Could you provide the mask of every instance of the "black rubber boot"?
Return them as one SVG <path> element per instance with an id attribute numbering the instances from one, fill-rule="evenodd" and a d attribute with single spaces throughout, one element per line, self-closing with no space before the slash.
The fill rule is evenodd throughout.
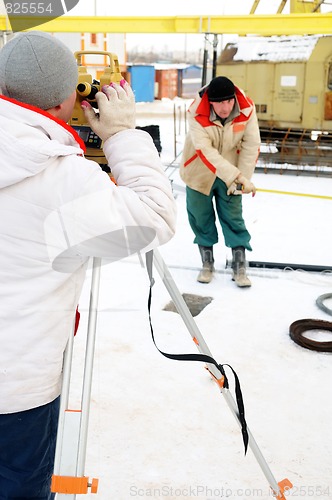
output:
<path id="1" fill-rule="evenodd" d="M 213 247 L 207 247 L 199 245 L 199 249 L 203 265 L 201 270 L 196 280 L 201 283 L 209 283 L 212 279 L 214 272 L 214 264 L 213 251 Z"/>
<path id="2" fill-rule="evenodd" d="M 240 287 L 251 287 L 251 282 L 246 274 L 246 265 L 245 252 L 245 248 L 241 246 L 232 248 L 232 267 L 233 273 L 232 280 L 235 281 L 236 285 Z"/>

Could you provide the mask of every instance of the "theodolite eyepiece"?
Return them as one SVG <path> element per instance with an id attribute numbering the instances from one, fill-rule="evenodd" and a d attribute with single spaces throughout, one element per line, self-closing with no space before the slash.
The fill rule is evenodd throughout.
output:
<path id="1" fill-rule="evenodd" d="M 94 99 L 96 94 L 99 90 L 99 87 L 86 82 L 83 82 L 78 84 L 76 89 L 79 95 L 86 98 L 90 100 Z"/>

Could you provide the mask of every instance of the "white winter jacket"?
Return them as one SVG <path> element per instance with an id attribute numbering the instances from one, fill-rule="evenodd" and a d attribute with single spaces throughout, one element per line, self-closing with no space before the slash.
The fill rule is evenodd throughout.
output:
<path id="1" fill-rule="evenodd" d="M 260 144 L 260 134 L 254 102 L 242 92 L 239 88 L 235 86 L 236 108 L 223 126 L 213 111 L 211 115 L 211 105 L 208 99 L 207 92 L 200 91 L 188 110 L 188 118 L 189 132 L 186 137 L 180 164 L 180 176 L 187 186 L 206 195 L 210 194 L 214 182 L 217 176 L 229 187 L 241 172 L 248 180 L 252 177 L 259 154 Z"/>
<path id="2" fill-rule="evenodd" d="M 167 242 L 174 234 L 176 208 L 169 181 L 163 171 L 157 151 L 150 136 L 141 130 L 125 130 L 105 141 L 104 152 L 117 184 L 113 183 L 97 164 L 84 158 L 82 148 L 84 144 L 70 127 L 47 113 L 0 96 L 0 309 L 0 413 L 10 413 L 34 408 L 54 400 L 60 393 L 63 354 L 72 328 L 89 257 L 95 256 L 114 261 L 138 251 L 144 251 Z"/>

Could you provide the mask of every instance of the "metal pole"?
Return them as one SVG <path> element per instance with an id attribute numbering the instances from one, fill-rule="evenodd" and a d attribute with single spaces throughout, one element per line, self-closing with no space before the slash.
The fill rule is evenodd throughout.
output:
<path id="1" fill-rule="evenodd" d="M 81 413 L 80 434 L 80 444 L 78 452 L 77 467 L 77 476 L 84 476 L 86 453 L 87 441 L 91 394 L 93 367 L 95 347 L 96 328 L 97 320 L 99 293 L 101 261 L 101 258 L 94 258 L 93 262 L 92 279 L 90 295 L 89 315 L 87 335 L 85 363 L 83 381 Z"/>
<path id="2" fill-rule="evenodd" d="M 192 316 L 187 305 L 177 287 L 169 271 L 158 250 L 153 251 L 154 257 L 153 261 L 158 272 L 175 305 L 195 343 L 200 353 L 213 357 Z M 282 488 L 280 487 L 281 483 L 285 484 L 287 488 L 293 487 L 287 479 L 278 484 L 271 471 L 256 442 L 250 430 L 247 428 L 249 436 L 249 445 L 260 467 L 270 486 L 275 497 L 281 500 L 284 499 Z M 230 392 L 225 388 L 220 387 L 220 390 L 239 425 L 241 425 L 236 404 Z M 215 365 L 208 364 L 208 369 L 213 376 L 218 380 L 223 376 Z"/>
<path id="3" fill-rule="evenodd" d="M 213 45 L 213 63 L 212 74 L 212 78 L 214 78 L 216 77 L 217 63 L 217 55 L 218 39 L 218 35 L 216 34 L 214 34 Z"/>
<path id="4" fill-rule="evenodd" d="M 174 102 L 173 107 L 173 123 L 174 141 L 174 160 L 177 156 L 177 139 L 176 122 L 176 106 Z"/>
<path id="5" fill-rule="evenodd" d="M 202 72 L 202 77 L 201 86 L 203 87 L 207 82 L 207 72 L 208 52 L 208 34 L 205 34 L 204 43 L 203 63 Z"/>
<path id="6" fill-rule="evenodd" d="M 74 327 L 73 331 L 69 338 L 66 349 L 64 354 L 62 386 L 61 393 L 58 425 L 55 456 L 54 465 L 54 474 L 59 476 L 60 472 L 61 458 L 62 454 L 63 436 L 65 420 L 65 412 L 68 407 L 69 398 L 70 382 L 71 371 L 73 351 L 74 333 Z"/>
<path id="7" fill-rule="evenodd" d="M 75 500 L 77 494 L 86 494 L 91 487 L 91 493 L 96 493 L 98 488 L 98 480 L 94 478 L 91 482 L 84 474 L 86 455 L 92 381 L 94 355 L 99 294 L 101 258 L 93 258 L 88 324 L 85 357 L 85 364 L 82 385 L 81 408 L 77 410 L 69 409 L 69 396 L 73 354 L 74 330 L 69 339 L 64 356 L 63 377 L 57 438 L 54 471 L 52 479 L 52 491 L 57 493 L 57 499 L 64 498 L 71 500 Z"/>

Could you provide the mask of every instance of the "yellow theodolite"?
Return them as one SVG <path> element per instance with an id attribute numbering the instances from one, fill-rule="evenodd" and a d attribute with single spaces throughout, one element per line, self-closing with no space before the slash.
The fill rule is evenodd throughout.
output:
<path id="1" fill-rule="evenodd" d="M 79 51 L 74 53 L 78 66 L 78 81 L 76 89 L 76 100 L 72 116 L 69 123 L 77 132 L 86 145 L 86 157 L 106 167 L 107 163 L 102 148 L 102 141 L 91 129 L 86 121 L 84 113 L 81 107 L 82 100 L 86 100 L 95 108 L 97 108 L 97 103 L 95 97 L 96 93 L 101 90 L 104 85 L 108 85 L 112 82 L 118 83 L 124 78 L 121 74 L 117 55 L 106 51 Z M 110 61 L 108 66 L 105 67 L 103 72 L 100 77 L 100 81 L 95 80 L 89 72 L 88 74 L 87 66 L 82 65 L 82 56 L 91 54 L 94 55 L 107 55 Z"/>

